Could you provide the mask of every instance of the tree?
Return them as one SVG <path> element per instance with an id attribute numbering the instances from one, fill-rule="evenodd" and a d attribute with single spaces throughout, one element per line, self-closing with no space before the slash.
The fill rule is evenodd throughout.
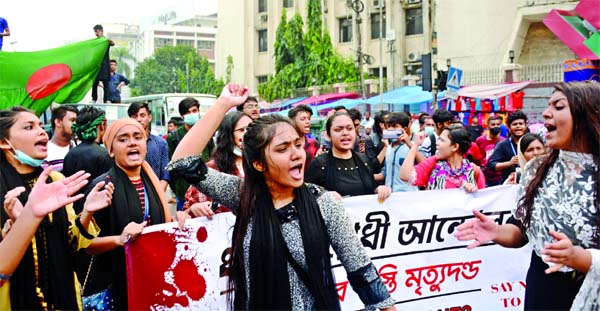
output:
<path id="1" fill-rule="evenodd" d="M 297 88 L 311 86 L 315 77 L 317 84 L 330 84 L 338 81 L 338 73 L 345 82 L 358 81 L 359 73 L 351 58 L 344 58 L 334 50 L 328 31 L 323 28 L 321 0 L 308 0 L 307 29 L 305 34 L 303 31 L 304 22 L 298 12 L 287 22 L 285 9 L 282 13 L 281 21 L 277 29 L 275 43 L 274 41 L 275 74 L 268 77 L 267 82 L 263 83 L 258 86 L 259 95 L 268 102 L 278 98 L 286 98 L 290 96 L 290 91 Z"/>
<path id="2" fill-rule="evenodd" d="M 180 92 L 205 93 L 219 95 L 225 83 L 220 79 L 216 79 L 211 65 L 206 57 L 200 56 L 194 48 L 189 46 L 167 46 L 157 49 L 152 57 L 143 61 L 136 67 L 135 76 L 131 84 L 132 88 L 132 94 L 135 96 L 162 93 L 176 93 Z"/>
<path id="3" fill-rule="evenodd" d="M 124 47 L 118 47 L 110 49 L 110 59 L 116 60 L 118 65 L 118 72 L 123 73 L 126 77 L 130 77 L 132 72 L 130 64 L 135 66 L 136 61 L 134 57 L 130 53 L 128 49 Z"/>

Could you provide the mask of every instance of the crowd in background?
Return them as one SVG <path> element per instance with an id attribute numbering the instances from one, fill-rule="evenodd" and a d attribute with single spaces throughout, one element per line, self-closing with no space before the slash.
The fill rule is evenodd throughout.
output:
<path id="1" fill-rule="evenodd" d="M 230 286 L 236 293 L 232 306 L 244 309 L 278 308 L 287 309 L 339 308 L 330 271 L 329 248 L 331 244 L 351 277 L 353 286 L 367 307 L 393 309 L 394 303 L 358 240 L 341 205 L 340 197 L 375 194 L 380 203 L 394 192 L 463 189 L 468 193 L 503 184 L 519 184 L 522 189 L 518 206 L 508 224 L 499 225 L 475 211 L 476 219 L 458 227 L 457 238 L 475 241 L 471 247 L 491 241 L 507 247 L 518 247 L 532 241 L 534 249 L 527 279 L 526 308 L 585 306 L 598 309 L 599 185 L 600 85 L 592 83 L 558 84 L 544 113 L 544 136 L 529 131 L 527 115 L 518 110 L 506 118 L 491 116 L 483 127 L 474 116 L 470 125 L 461 124 L 450 111 L 438 109 L 433 114 L 380 111 L 372 113 L 338 106 L 328 112 L 318 133 L 311 132 L 312 107 L 301 105 L 290 110 L 288 116 L 262 115 L 256 98 L 248 96 L 246 87 L 228 84 L 214 106 L 202 117 L 198 100 L 188 97 L 179 103 L 180 118 L 171 119 L 166 137 L 151 134 L 152 108 L 145 103 L 130 104 L 127 118 L 107 124 L 105 112 L 90 105 L 78 110 L 70 106 L 59 106 L 52 111 L 52 134 L 50 138 L 33 112 L 17 107 L 0 112 L 0 189 L 2 237 L 0 249 L 0 310 L 9 302 L 13 309 L 82 309 L 81 297 L 109 290 L 116 309 L 127 309 L 127 288 L 123 245 L 135 241 L 145 226 L 193 217 L 211 217 L 220 212 L 236 213 Z M 169 211 L 168 188 L 173 192 L 177 213 Z"/>

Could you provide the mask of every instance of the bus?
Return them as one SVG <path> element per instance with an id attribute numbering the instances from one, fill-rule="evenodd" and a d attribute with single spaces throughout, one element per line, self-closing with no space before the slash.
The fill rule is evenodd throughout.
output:
<path id="1" fill-rule="evenodd" d="M 127 108 L 132 103 L 144 102 L 149 104 L 152 114 L 152 133 L 159 135 L 167 134 L 167 123 L 171 117 L 180 116 L 178 108 L 180 101 L 187 97 L 194 97 L 200 104 L 200 112 L 201 116 L 204 115 L 216 100 L 216 96 L 210 94 L 192 93 L 166 93 L 164 94 L 155 94 L 126 98 L 122 99 L 121 104 L 104 104 L 109 108 L 116 106 L 118 108 L 110 116 L 116 116 L 120 118 L 123 114 L 122 109 L 124 109 L 124 116 L 127 116 Z M 109 112 L 107 109 L 107 119 L 111 120 L 109 117 Z"/>
<path id="2" fill-rule="evenodd" d="M 176 116 L 180 116 L 178 108 L 180 101 L 187 97 L 194 97 L 200 104 L 200 114 L 204 115 L 216 100 L 216 96 L 210 94 L 190 93 L 170 93 L 168 94 L 157 94 L 134 97 L 122 99 L 122 103 L 90 103 L 68 104 L 60 104 L 61 105 L 73 105 L 79 109 L 90 105 L 105 111 L 108 124 L 119 119 L 128 117 L 127 110 L 131 103 L 144 102 L 148 103 L 151 110 L 152 116 L 151 133 L 161 136 L 167 134 L 168 129 L 167 125 L 170 118 Z M 52 109 L 58 106 L 58 104 L 52 104 L 40 117 L 47 132 L 51 135 L 50 131 L 51 127 L 51 113 Z"/>

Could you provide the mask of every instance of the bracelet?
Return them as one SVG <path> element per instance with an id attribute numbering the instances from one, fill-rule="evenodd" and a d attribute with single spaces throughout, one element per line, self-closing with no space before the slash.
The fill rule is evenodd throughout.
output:
<path id="1" fill-rule="evenodd" d="M 75 223 L 80 232 L 81 235 L 85 238 L 89 240 L 94 239 L 94 236 L 88 233 L 86 229 L 83 226 L 80 221 L 80 216 L 82 215 L 77 215 L 77 216 L 75 219 Z"/>

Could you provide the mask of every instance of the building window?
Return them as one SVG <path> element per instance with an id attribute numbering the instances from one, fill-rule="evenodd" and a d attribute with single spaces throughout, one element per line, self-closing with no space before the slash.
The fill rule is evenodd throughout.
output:
<path id="1" fill-rule="evenodd" d="M 198 48 L 199 50 L 201 49 L 206 50 L 210 50 L 214 49 L 214 41 L 197 41 Z"/>
<path id="2" fill-rule="evenodd" d="M 265 29 L 263 30 L 259 30 L 258 33 L 258 52 L 266 52 L 268 49 L 267 30 Z"/>
<path id="3" fill-rule="evenodd" d="M 258 84 L 260 84 L 268 82 L 268 77 L 267 75 L 263 75 L 261 76 L 257 76 Z"/>
<path id="4" fill-rule="evenodd" d="M 406 23 L 406 35 L 410 35 L 421 34 L 423 33 L 423 27 L 422 8 L 414 8 L 412 9 L 406 9 L 406 15 L 405 13 Z"/>
<path id="5" fill-rule="evenodd" d="M 386 37 L 386 16 L 384 11 L 382 14 L 383 16 L 382 35 L 380 36 L 381 15 L 378 13 L 371 14 L 371 39 L 375 39 L 384 38 Z"/>
<path id="6" fill-rule="evenodd" d="M 379 78 L 379 67 L 372 67 L 374 68 L 370 68 L 369 71 L 370 76 L 374 77 L 375 78 Z M 382 67 L 383 77 L 383 78 L 387 78 L 387 67 Z"/>
<path id="7" fill-rule="evenodd" d="M 413 62 L 405 64 L 406 71 L 406 75 L 419 76 L 419 78 L 422 74 L 422 63 L 420 62 Z"/>
<path id="8" fill-rule="evenodd" d="M 194 46 L 194 40 L 181 39 L 177 39 L 176 41 L 176 45 L 179 46 Z"/>
<path id="9" fill-rule="evenodd" d="M 182 37 L 194 37 L 194 33 L 182 32 L 177 32 L 176 35 Z M 199 25 L 198 27 L 200 27 Z"/>
<path id="10" fill-rule="evenodd" d="M 293 1 L 294 0 L 283 0 L 283 7 L 286 8 L 290 8 L 294 6 Z"/>
<path id="11" fill-rule="evenodd" d="M 173 41 L 172 39 L 162 38 L 155 38 L 154 41 L 155 48 L 159 48 L 165 46 L 171 46 L 173 45 Z"/>
<path id="12" fill-rule="evenodd" d="M 258 0 L 258 13 L 262 13 L 267 12 L 267 0 Z"/>
<path id="13" fill-rule="evenodd" d="M 344 18 L 340 18 L 339 21 L 339 41 L 340 43 L 351 42 L 352 40 L 352 18 L 350 17 L 346 17 Z"/>

